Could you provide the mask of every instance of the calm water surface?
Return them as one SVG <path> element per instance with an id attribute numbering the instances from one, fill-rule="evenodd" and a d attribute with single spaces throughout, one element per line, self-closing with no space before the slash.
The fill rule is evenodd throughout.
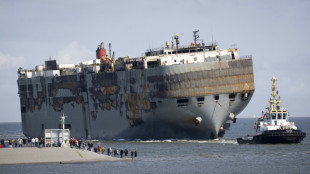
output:
<path id="1" fill-rule="evenodd" d="M 236 124 L 232 124 L 230 129 L 222 139 L 216 140 L 197 141 L 191 140 L 137 141 L 124 141 L 120 140 L 116 141 L 95 141 L 93 142 L 105 147 L 119 148 L 125 148 L 138 151 L 138 157 L 136 161 L 108 162 L 87 163 L 73 164 L 43 164 L 21 165 L 0 165 L 0 173 L 73 173 L 77 174 L 82 173 L 281 173 L 310 173 L 310 118 L 297 118 L 291 117 L 290 120 L 295 122 L 298 128 L 307 133 L 307 137 L 299 144 L 261 145 L 238 145 L 236 141 L 237 137 L 255 133 L 253 127 L 254 119 L 246 118 L 239 118 Z M 0 123 L 0 137 L 5 138 L 14 138 L 23 137 L 21 129 L 21 123 Z"/>

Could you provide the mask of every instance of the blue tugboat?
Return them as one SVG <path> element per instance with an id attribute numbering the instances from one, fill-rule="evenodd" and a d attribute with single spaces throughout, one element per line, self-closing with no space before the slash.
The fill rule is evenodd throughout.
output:
<path id="1" fill-rule="evenodd" d="M 298 130 L 294 122 L 290 122 L 288 119 L 288 113 L 284 107 L 280 107 L 280 101 L 281 103 L 280 97 L 276 98 L 278 96 L 278 92 L 276 89 L 276 81 L 277 81 L 276 77 L 272 77 L 272 96 L 273 98 L 269 100 L 270 105 L 267 109 L 267 111 L 262 113 L 262 117 L 258 118 L 255 124 L 254 129 L 256 129 L 256 135 L 252 136 L 248 136 L 237 138 L 237 142 L 240 144 L 262 144 L 293 143 L 299 143 L 306 137 L 306 133 L 305 133 L 300 130 Z"/>

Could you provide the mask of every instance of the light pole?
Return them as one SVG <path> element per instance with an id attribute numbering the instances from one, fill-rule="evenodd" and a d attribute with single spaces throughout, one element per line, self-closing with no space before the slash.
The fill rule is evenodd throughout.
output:
<path id="1" fill-rule="evenodd" d="M 66 144 L 65 143 L 64 136 L 65 122 L 65 118 L 68 117 L 64 115 L 64 112 L 63 115 L 60 117 L 62 122 L 62 130 L 63 128 L 62 133 L 62 145 Z"/>

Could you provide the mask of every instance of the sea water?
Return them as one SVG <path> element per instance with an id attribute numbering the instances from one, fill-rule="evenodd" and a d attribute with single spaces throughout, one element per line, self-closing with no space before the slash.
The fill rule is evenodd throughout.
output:
<path id="1" fill-rule="evenodd" d="M 298 128 L 307 133 L 307 137 L 299 144 L 271 144 L 249 145 L 250 144 L 241 145 L 237 144 L 236 138 L 242 136 L 255 134 L 253 127 L 255 120 L 254 118 L 239 118 L 236 124 L 231 124 L 230 130 L 227 130 L 224 138 L 213 140 L 156 140 L 140 141 L 142 140 L 130 141 L 123 140 L 107 141 L 93 140 L 94 144 L 102 146 L 106 148 L 110 147 L 121 149 L 135 150 L 139 153 L 135 161 L 101 162 L 71 164 L 35 164 L 13 165 L 0 165 L 0 173 L 73 173 L 77 174 L 82 173 L 176 173 L 270 173 L 310 173 L 310 117 L 291 117 L 289 121 L 294 121 Z M 21 123 L 0 123 L 0 138 L 14 138 L 23 137 L 21 127 Z"/>

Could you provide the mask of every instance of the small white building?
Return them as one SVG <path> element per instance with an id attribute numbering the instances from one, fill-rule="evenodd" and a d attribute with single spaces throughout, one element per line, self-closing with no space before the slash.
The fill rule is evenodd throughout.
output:
<path id="1" fill-rule="evenodd" d="M 45 129 L 45 147 L 58 147 L 62 144 L 63 140 L 69 140 L 70 138 L 70 130 L 68 129 Z"/>

